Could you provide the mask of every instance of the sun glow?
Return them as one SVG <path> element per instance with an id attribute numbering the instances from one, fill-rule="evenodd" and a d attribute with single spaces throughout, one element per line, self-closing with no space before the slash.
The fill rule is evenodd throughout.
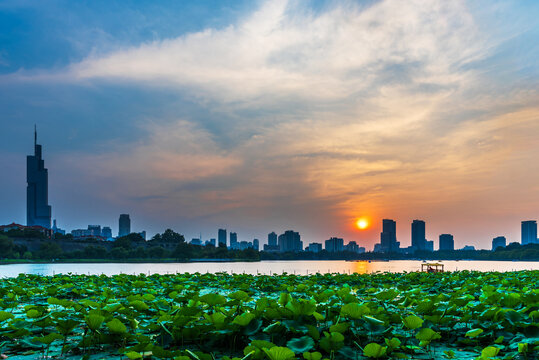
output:
<path id="1" fill-rule="evenodd" d="M 367 228 L 369 225 L 369 224 L 366 218 L 361 218 L 356 221 L 356 226 L 360 229 L 362 230 Z"/>

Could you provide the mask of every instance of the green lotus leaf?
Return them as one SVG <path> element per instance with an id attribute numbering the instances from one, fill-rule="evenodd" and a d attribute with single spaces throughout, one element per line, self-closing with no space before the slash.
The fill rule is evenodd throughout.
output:
<path id="1" fill-rule="evenodd" d="M 350 324 L 346 322 L 341 322 L 337 324 L 335 324 L 329 327 L 330 332 L 337 332 L 342 334 L 348 330 L 350 326 Z"/>
<path id="2" fill-rule="evenodd" d="M 376 318 L 371 316 L 365 315 L 364 318 L 366 320 L 372 324 L 377 325 L 384 325 L 384 321 L 382 321 Z"/>
<path id="3" fill-rule="evenodd" d="M 343 347 L 344 343 L 344 337 L 342 334 L 335 332 L 330 333 L 326 332 L 324 332 L 324 336 L 325 337 L 320 340 L 320 347 L 329 353 L 329 352 L 338 350 Z"/>
<path id="4" fill-rule="evenodd" d="M 211 306 L 221 305 L 226 303 L 226 298 L 223 296 L 219 294 L 213 293 L 209 293 L 211 294 L 206 294 L 200 297 L 200 301 L 207 304 Z"/>
<path id="5" fill-rule="evenodd" d="M 287 347 L 296 353 L 303 353 L 308 351 L 312 349 L 315 345 L 314 341 L 311 337 L 307 336 L 305 336 L 298 338 L 294 338 L 288 341 L 287 343 Z"/>
<path id="6" fill-rule="evenodd" d="M 368 357 L 371 358 L 378 358 L 382 357 L 386 354 L 387 348 L 376 343 L 369 343 L 364 347 L 363 354 Z"/>
<path id="7" fill-rule="evenodd" d="M 465 337 L 468 337 L 473 338 L 483 333 L 483 330 L 481 329 L 473 329 L 466 332 Z"/>
<path id="8" fill-rule="evenodd" d="M 123 334 L 127 333 L 127 328 L 119 319 L 115 318 L 110 321 L 106 323 L 107 326 L 112 333 L 119 334 Z"/>
<path id="9" fill-rule="evenodd" d="M 485 348 L 484 348 L 481 353 L 481 357 L 485 359 L 489 359 L 497 356 L 500 350 L 499 348 L 493 346 L 489 346 Z"/>
<path id="10" fill-rule="evenodd" d="M 370 313 L 370 310 L 367 305 L 355 303 L 349 303 L 342 306 L 341 311 L 341 316 L 345 316 L 354 319 L 359 319 L 366 315 Z"/>
<path id="11" fill-rule="evenodd" d="M 242 326 L 247 326 L 256 316 L 252 313 L 244 313 L 240 315 L 239 315 L 234 318 L 233 323 Z"/>
<path id="12" fill-rule="evenodd" d="M 91 314 L 86 317 L 85 316 L 85 321 L 89 328 L 94 331 L 98 330 L 101 326 L 105 319 L 103 316 L 95 314 Z"/>
<path id="13" fill-rule="evenodd" d="M 0 311 L 0 323 L 5 321 L 9 319 L 13 319 L 14 317 L 14 315 L 8 312 L 4 311 Z"/>
<path id="14" fill-rule="evenodd" d="M 243 301 L 249 298 L 249 295 L 245 292 L 241 290 L 239 290 L 235 292 L 228 295 L 229 298 L 240 301 Z"/>
<path id="15" fill-rule="evenodd" d="M 306 316 L 313 315 L 316 309 L 316 303 L 314 299 L 309 300 L 301 299 L 297 300 L 293 299 L 287 303 L 286 306 L 287 309 L 291 310 L 294 315 L 299 316 L 303 315 Z"/>
<path id="16" fill-rule="evenodd" d="M 32 309 L 31 309 L 26 312 L 26 316 L 31 319 L 39 318 L 41 315 L 41 314 L 38 310 Z"/>
<path id="17" fill-rule="evenodd" d="M 429 342 L 441 338 L 441 335 L 433 330 L 429 328 L 422 328 L 416 335 L 415 337 L 419 340 L 421 341 L 425 341 Z"/>
<path id="18" fill-rule="evenodd" d="M 46 345 L 50 345 L 53 342 L 57 340 L 63 340 L 64 338 L 63 336 L 57 333 L 51 333 L 44 336 L 31 338 L 33 339 L 31 340 L 34 342 L 39 342 Z"/>
<path id="19" fill-rule="evenodd" d="M 266 354 L 270 360 L 286 360 L 293 359 L 295 358 L 295 354 L 293 351 L 286 347 L 280 347 L 276 346 L 269 349 L 264 348 L 263 350 Z"/>
<path id="20" fill-rule="evenodd" d="M 141 359 L 143 357 L 141 353 L 133 351 L 129 351 L 129 352 L 123 354 L 126 356 L 130 359 L 133 360 L 137 359 Z"/>
<path id="21" fill-rule="evenodd" d="M 60 319 L 61 320 L 57 320 L 56 327 L 56 328 L 61 334 L 66 335 L 67 335 L 72 332 L 73 329 L 79 325 L 79 322 L 75 320 L 71 319 L 64 320 Z"/>
<path id="22" fill-rule="evenodd" d="M 147 304 L 140 300 L 134 300 L 129 303 L 129 305 L 136 309 L 138 311 L 145 311 L 149 309 L 149 307 Z"/>
<path id="23" fill-rule="evenodd" d="M 401 341 L 397 338 L 393 337 L 390 341 L 390 339 L 385 339 L 385 342 L 388 347 L 388 348 L 393 349 L 399 348 L 401 344 Z"/>
<path id="24" fill-rule="evenodd" d="M 419 317 L 415 315 L 410 315 L 403 319 L 403 323 L 406 328 L 411 329 L 411 330 L 416 329 L 422 326 L 424 321 Z"/>
<path id="25" fill-rule="evenodd" d="M 303 353 L 303 358 L 307 360 L 321 360 L 322 358 L 322 354 L 319 352 L 307 352 Z"/>

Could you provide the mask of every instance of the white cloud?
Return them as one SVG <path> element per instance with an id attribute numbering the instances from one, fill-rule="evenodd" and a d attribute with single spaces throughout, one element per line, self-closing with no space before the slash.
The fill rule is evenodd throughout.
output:
<path id="1" fill-rule="evenodd" d="M 255 13 L 241 22 L 223 29 L 209 29 L 172 39 L 152 42 L 99 57 L 91 57 L 70 67 L 70 76 L 79 79 L 103 79 L 141 82 L 154 86 L 176 86 L 188 88 L 199 97 L 223 103 L 236 102 L 257 106 L 268 101 L 290 97 L 328 102 L 349 97 L 362 91 L 375 92 L 381 86 L 380 77 L 389 82 L 396 81 L 391 77 L 402 75 L 410 82 L 446 86 L 457 85 L 464 80 L 465 74 L 454 70 L 481 55 L 484 49 L 472 19 L 461 2 L 407 2 L 386 0 L 365 8 L 353 3 L 341 4 L 326 12 L 316 15 L 305 9 L 292 8 L 286 1 L 268 2 Z"/>

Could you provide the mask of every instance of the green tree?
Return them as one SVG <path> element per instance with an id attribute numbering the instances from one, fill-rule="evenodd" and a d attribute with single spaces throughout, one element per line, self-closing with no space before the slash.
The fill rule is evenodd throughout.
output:
<path id="1" fill-rule="evenodd" d="M 61 248 L 57 243 L 51 242 L 46 242 L 41 245 L 37 255 L 38 258 L 50 260 L 59 258 L 62 253 L 62 249 Z"/>
<path id="2" fill-rule="evenodd" d="M 10 238 L 6 237 L 8 236 L 0 235 L 0 258 L 8 258 L 12 256 L 13 246 L 13 242 Z"/>

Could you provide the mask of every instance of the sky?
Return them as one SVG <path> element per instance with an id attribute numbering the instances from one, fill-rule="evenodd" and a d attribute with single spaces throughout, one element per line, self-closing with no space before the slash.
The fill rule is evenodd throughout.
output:
<path id="1" fill-rule="evenodd" d="M 539 218 L 539 2 L 535 1 L 285 1 L 110 1 L 42 1 L 0 0 L 0 223 L 25 223 L 25 156 L 32 153 L 34 123 L 49 172 L 49 203 L 60 228 L 86 228 L 89 223 L 109 226 L 117 233 L 119 213 L 130 213 L 133 231 L 147 230 L 149 237 L 170 227 L 190 238 L 216 238 L 218 227 L 237 232 L 240 241 L 258 238 L 264 244 L 270 231 L 299 230 L 305 245 L 338 236 L 371 249 L 378 240 L 383 218 L 395 219 L 400 246 L 409 246 L 411 220 L 425 219 L 427 236 L 437 247 L 439 233 L 453 233 L 456 247 L 490 248 L 492 237 L 503 235 L 510 241 L 520 241 L 520 221 Z M 369 219 L 369 229 L 359 230 L 354 224 L 359 217 Z"/>

